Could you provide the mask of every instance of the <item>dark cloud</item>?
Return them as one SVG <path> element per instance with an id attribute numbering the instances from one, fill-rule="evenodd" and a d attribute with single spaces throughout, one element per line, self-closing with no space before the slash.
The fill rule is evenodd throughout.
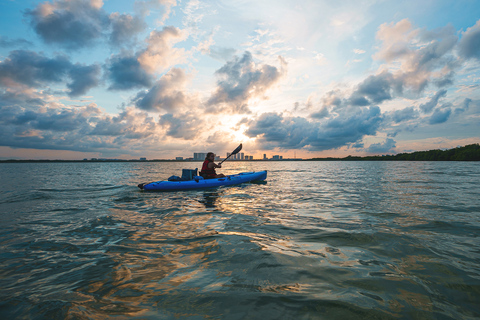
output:
<path id="1" fill-rule="evenodd" d="M 465 98 L 461 106 L 455 109 L 455 114 L 460 114 L 468 110 L 472 101 L 471 99 L 467 98 Z"/>
<path id="2" fill-rule="evenodd" d="M 391 92 L 392 86 L 394 79 L 393 75 L 387 72 L 384 72 L 378 75 L 370 76 L 357 86 L 359 87 L 356 90 L 349 99 L 349 103 L 354 106 L 366 106 L 374 104 L 379 104 L 386 100 L 391 100 L 392 98 Z"/>
<path id="3" fill-rule="evenodd" d="M 106 66 L 106 74 L 111 83 L 108 89 L 111 90 L 126 90 L 145 87 L 149 87 L 153 84 L 154 77 L 145 71 L 135 56 L 129 56 L 117 55 L 109 60 Z"/>
<path id="4" fill-rule="evenodd" d="M 418 118 L 418 111 L 413 107 L 410 107 L 402 109 L 393 111 L 391 114 L 391 119 L 392 117 L 393 122 L 398 123 Z"/>
<path id="5" fill-rule="evenodd" d="M 66 85 L 70 89 L 69 96 L 76 96 L 84 94 L 91 88 L 97 86 L 100 73 L 100 67 L 96 65 L 87 66 L 79 64 L 74 65 L 64 56 L 57 56 L 53 58 L 48 58 L 32 51 L 18 50 L 10 52 L 10 54 L 4 61 L 0 62 L 0 86 L 11 88 L 21 85 L 32 87 L 40 87 L 52 83 L 59 83 L 70 77 L 72 81 Z"/>
<path id="6" fill-rule="evenodd" d="M 340 107 L 343 103 L 343 97 L 342 93 L 338 90 L 334 90 L 327 93 L 323 96 L 322 101 L 323 105 L 327 107 L 333 106 L 334 107 Z"/>
<path id="7" fill-rule="evenodd" d="M 97 86 L 99 82 L 99 78 L 101 69 L 99 65 L 83 66 L 85 65 L 76 64 L 72 66 L 69 72 L 69 75 L 73 82 L 67 84 L 67 86 L 70 90 L 69 95 L 73 97 L 74 96 L 79 96 L 84 94 L 90 89 Z"/>
<path id="8" fill-rule="evenodd" d="M 446 90 L 441 90 L 437 92 L 427 103 L 420 105 L 420 111 L 421 109 L 423 113 L 428 113 L 432 111 L 437 105 L 440 99 L 446 96 L 447 92 Z"/>
<path id="9" fill-rule="evenodd" d="M 129 44 L 134 42 L 135 36 L 140 32 L 146 29 L 147 25 L 141 17 L 115 13 L 110 15 L 111 26 L 112 30 L 109 38 L 111 43 L 118 46 Z"/>
<path id="10" fill-rule="evenodd" d="M 157 134 L 158 127 L 153 118 L 144 112 L 137 112 L 132 108 L 128 108 L 115 117 L 104 114 L 95 104 L 85 106 L 52 108 L 46 105 L 36 108 L 25 109 L 14 106 L 0 107 L 0 145 L 16 148 L 24 148 L 62 150 L 81 151 L 90 152 L 94 151 L 105 152 L 109 150 L 120 150 L 134 146 Z"/>
<path id="11" fill-rule="evenodd" d="M 438 88 L 442 88 L 444 87 L 451 86 L 454 82 L 455 72 L 453 71 L 451 71 L 446 74 L 443 77 L 434 79 L 433 82 Z"/>
<path id="12" fill-rule="evenodd" d="M 396 141 L 390 138 L 387 138 L 383 143 L 379 143 L 371 144 L 366 150 L 367 152 L 377 154 L 392 152 L 393 152 L 396 147 Z"/>
<path id="13" fill-rule="evenodd" d="M 19 38 L 17 39 L 10 39 L 7 37 L 0 35 L 0 46 L 1 48 L 16 47 L 23 47 L 30 46 L 34 45 L 29 41 L 24 39 Z"/>
<path id="14" fill-rule="evenodd" d="M 204 124 L 200 118 L 193 114 L 184 114 L 176 116 L 172 114 L 165 114 L 160 117 L 159 124 L 160 125 L 167 128 L 167 135 L 175 138 L 179 138 L 189 140 L 196 138 L 201 131 L 201 128 Z"/>
<path id="15" fill-rule="evenodd" d="M 26 10 L 25 15 L 29 21 L 32 27 L 42 40 L 49 44 L 55 44 L 70 49 L 78 49 L 91 46 L 103 38 L 109 39 L 110 43 L 117 46 L 124 46 L 134 43 L 136 35 L 146 29 L 146 24 L 143 16 L 114 13 L 108 15 L 102 8 L 103 4 L 101 1 L 87 0 L 58 0 L 53 2 L 46 2 L 40 3 L 37 7 L 32 10 Z"/>
<path id="16" fill-rule="evenodd" d="M 432 115 L 429 120 L 429 124 L 438 124 L 446 122 L 449 118 L 451 114 L 452 111 L 451 108 L 445 108 L 443 109 L 436 109 Z"/>
<path id="17" fill-rule="evenodd" d="M 116 116 L 107 116 L 97 121 L 93 129 L 88 133 L 91 135 L 105 136 L 124 137 L 121 139 L 143 139 L 155 133 L 156 125 L 154 119 L 146 113 L 142 113 L 134 112 L 131 108 L 123 111 Z"/>
<path id="18" fill-rule="evenodd" d="M 230 111 L 236 113 L 249 113 L 248 103 L 249 99 L 255 97 L 263 97 L 264 93 L 280 79 L 284 72 L 284 68 L 286 64 L 282 58 L 280 58 L 282 67 L 281 69 L 268 65 L 256 65 L 254 61 L 251 53 L 247 51 L 242 57 L 237 57 L 231 61 L 227 62 L 223 67 L 216 71 L 216 74 L 222 79 L 217 82 L 217 88 L 207 102 L 207 106 L 216 106 L 225 107 Z"/>
<path id="19" fill-rule="evenodd" d="M 54 82 L 60 82 L 71 68 L 71 63 L 65 56 L 58 56 L 52 59 L 43 56 L 31 51 L 17 50 L 10 52 L 9 56 L 4 61 L 0 62 L 0 83 L 5 86 L 9 85 L 13 82 L 35 87 L 39 86 L 43 83 Z"/>
<path id="20" fill-rule="evenodd" d="M 134 105 L 141 109 L 149 111 L 166 111 L 171 112 L 186 107 L 189 100 L 188 96 L 181 91 L 186 80 L 186 76 L 182 69 L 174 68 L 163 76 L 154 84 L 150 90 L 139 92 L 133 100 Z"/>
<path id="21" fill-rule="evenodd" d="M 52 3 L 46 2 L 39 4 L 35 9 L 26 11 L 25 16 L 29 19 L 31 24 L 35 31 L 46 43 L 53 44 L 58 44 L 67 48 L 74 49 L 92 45 L 95 41 L 103 35 L 104 30 L 107 30 L 109 25 L 109 17 L 101 7 L 102 3 L 98 1 L 78 0 L 59 0 Z"/>
<path id="22" fill-rule="evenodd" d="M 326 117 L 330 114 L 328 108 L 325 106 L 324 106 L 317 112 L 312 113 L 310 116 L 311 117 L 317 119 L 321 119 Z"/>
<path id="23" fill-rule="evenodd" d="M 459 42 L 459 52 L 462 57 L 467 58 L 473 58 L 480 59 L 480 19 L 475 25 L 469 28 L 464 32 L 460 41 Z"/>
<path id="24" fill-rule="evenodd" d="M 349 110 L 323 122 L 309 122 L 305 118 L 295 117 L 287 117 L 274 113 L 269 113 L 263 114 L 257 119 L 250 122 L 246 135 L 252 138 L 256 138 L 261 147 L 267 149 L 271 149 L 277 147 L 288 149 L 293 148 L 304 148 L 317 151 L 334 149 L 358 142 L 366 135 L 375 135 L 382 122 L 383 118 L 378 107 L 371 107 L 353 110 Z"/>

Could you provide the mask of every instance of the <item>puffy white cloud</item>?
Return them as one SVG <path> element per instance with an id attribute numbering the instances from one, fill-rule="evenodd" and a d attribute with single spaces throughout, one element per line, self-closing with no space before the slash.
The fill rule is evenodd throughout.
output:
<path id="1" fill-rule="evenodd" d="M 253 60 L 252 54 L 247 51 L 242 56 L 228 62 L 215 73 L 221 78 L 217 83 L 217 87 L 215 91 L 209 99 L 206 105 L 210 106 L 212 111 L 227 110 L 233 113 L 249 113 L 248 101 L 252 98 L 257 97 L 262 98 L 268 89 L 272 87 L 286 73 L 286 62 L 280 57 L 280 68 L 265 64 L 261 65 L 257 65 Z"/>
<path id="2" fill-rule="evenodd" d="M 385 79 L 395 91 L 397 95 L 412 95 L 417 96 L 422 93 L 429 84 L 433 83 L 440 87 L 450 83 L 454 70 L 460 66 L 453 55 L 455 46 L 458 40 L 453 27 L 449 26 L 431 31 L 423 29 L 414 29 L 409 20 L 405 19 L 395 24 L 385 24 L 381 25 L 377 34 L 377 38 L 381 41 L 381 48 L 373 57 L 378 60 L 384 60 L 387 64 L 381 67 L 390 69 L 391 78 Z"/>
<path id="3" fill-rule="evenodd" d="M 148 45 L 146 49 L 138 54 L 138 61 L 141 65 L 143 69 L 150 73 L 161 72 L 169 68 L 174 65 L 185 62 L 186 56 L 186 51 L 182 48 L 175 48 L 173 44 L 185 40 L 187 36 L 187 33 L 175 27 L 165 27 L 160 31 L 156 30 L 151 32 L 147 41 Z"/>

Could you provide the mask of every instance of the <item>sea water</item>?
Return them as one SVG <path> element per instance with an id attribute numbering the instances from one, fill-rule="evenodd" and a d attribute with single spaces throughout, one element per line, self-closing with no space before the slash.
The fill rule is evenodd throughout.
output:
<path id="1" fill-rule="evenodd" d="M 0 171 L 0 319 L 9 319 L 381 319 L 474 319 L 480 317 L 480 166 L 474 162 L 334 162 L 280 161 L 242 162 L 226 161 L 218 171 L 227 174 L 250 171 L 268 170 L 267 182 L 206 190 L 160 193 L 139 191 L 138 183 L 165 179 L 180 173 L 182 168 L 193 169 L 201 167 L 201 163 L 192 162 L 76 163 L 1 163 Z"/>

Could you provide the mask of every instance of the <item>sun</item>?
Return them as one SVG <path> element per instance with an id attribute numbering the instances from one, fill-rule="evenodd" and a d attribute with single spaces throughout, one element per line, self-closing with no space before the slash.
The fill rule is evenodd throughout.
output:
<path id="1" fill-rule="evenodd" d="M 219 123 L 217 123 L 216 128 L 217 130 L 225 133 L 231 137 L 227 138 L 239 143 L 252 142 L 256 140 L 255 138 L 248 137 L 245 133 L 248 128 L 246 124 L 241 122 L 246 118 L 244 116 L 238 115 L 223 115 L 221 118 Z"/>

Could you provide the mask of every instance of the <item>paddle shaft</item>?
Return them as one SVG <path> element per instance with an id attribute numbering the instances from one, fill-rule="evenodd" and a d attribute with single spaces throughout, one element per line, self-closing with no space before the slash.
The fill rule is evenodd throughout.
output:
<path id="1" fill-rule="evenodd" d="M 238 153 L 242 148 L 242 144 L 240 144 L 231 154 L 226 157 L 228 158 L 226 158 L 219 163 L 220 166 L 224 161 L 225 161 L 231 156 Z"/>

